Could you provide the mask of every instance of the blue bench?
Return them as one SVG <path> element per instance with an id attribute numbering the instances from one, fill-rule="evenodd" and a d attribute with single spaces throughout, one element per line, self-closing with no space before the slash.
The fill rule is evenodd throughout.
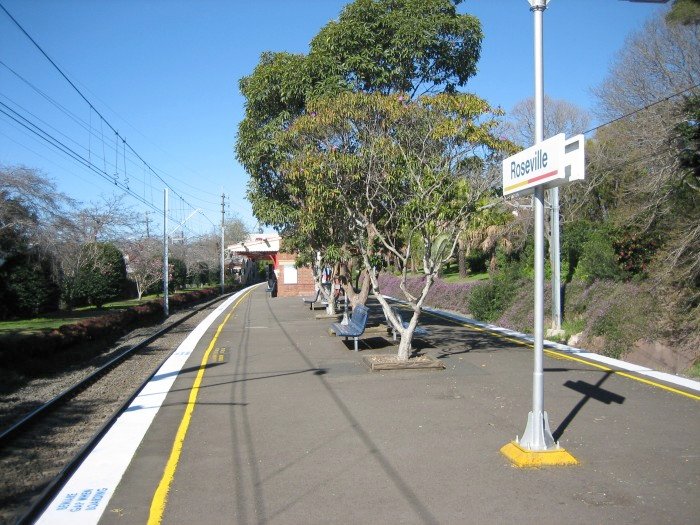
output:
<path id="1" fill-rule="evenodd" d="M 344 325 L 340 323 L 335 323 L 331 325 L 331 328 L 336 335 L 344 337 L 346 341 L 351 336 L 354 340 L 354 351 L 358 353 L 358 338 L 364 333 L 366 326 L 369 311 L 367 307 L 363 305 L 358 305 L 353 308 L 351 316 L 347 325 Z"/>
<path id="2" fill-rule="evenodd" d="M 327 302 L 326 301 L 321 299 L 320 296 L 320 289 L 317 289 L 315 296 L 312 298 L 302 298 L 303 303 L 305 304 L 309 304 L 310 305 L 309 310 L 313 310 L 315 303 L 320 302 L 321 306 L 326 306 Z"/>
<path id="3" fill-rule="evenodd" d="M 404 321 L 398 308 L 392 307 L 391 309 L 394 314 L 402 325 L 404 329 L 408 329 L 409 323 Z M 429 334 L 428 330 L 424 327 L 416 326 L 413 333 L 414 336 L 424 336 Z M 394 341 L 398 340 L 397 339 L 397 332 L 391 324 L 392 323 L 388 322 L 393 334 Z"/>

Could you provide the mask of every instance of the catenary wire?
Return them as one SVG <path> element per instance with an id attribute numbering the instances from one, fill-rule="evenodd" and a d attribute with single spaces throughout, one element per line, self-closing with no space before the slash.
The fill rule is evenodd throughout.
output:
<path id="1" fill-rule="evenodd" d="M 132 148 L 112 125 L 92 103 L 87 98 L 82 92 L 70 79 L 56 63 L 9 12 L 1 2 L 0 7 L 12 21 L 68 83 L 85 102 L 115 134 L 117 138 L 121 138 L 126 146 L 139 158 L 158 179 L 178 197 L 182 198 L 192 209 L 198 209 L 191 205 L 179 192 L 172 187 Z M 214 222 L 207 216 L 202 214 L 212 225 L 216 226 Z"/>

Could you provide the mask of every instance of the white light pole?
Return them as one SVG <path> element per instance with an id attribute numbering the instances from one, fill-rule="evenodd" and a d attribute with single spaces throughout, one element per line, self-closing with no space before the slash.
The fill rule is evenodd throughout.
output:
<path id="1" fill-rule="evenodd" d="M 167 318 L 169 314 L 168 282 L 169 278 L 168 251 L 168 237 L 167 226 L 168 204 L 168 189 L 164 188 L 164 211 L 163 218 L 164 222 L 163 231 L 163 292 L 164 296 L 163 301 L 163 308 L 164 314 Z"/>
<path id="2" fill-rule="evenodd" d="M 225 279 L 224 266 L 225 262 L 224 255 L 224 244 L 225 240 L 224 236 L 225 226 L 225 195 L 222 187 L 221 222 L 221 238 L 220 261 L 220 282 L 221 294 L 223 295 L 225 291 Z"/>
<path id="3" fill-rule="evenodd" d="M 535 279 L 534 316 L 534 356 L 532 410 L 529 414 L 526 429 L 520 441 L 522 448 L 534 451 L 548 450 L 555 445 L 549 426 L 547 415 L 544 408 L 543 367 L 544 286 L 544 187 L 538 186 L 534 189 L 533 202 L 535 217 L 535 243 L 534 266 Z M 543 13 L 547 6 L 547 0 L 529 0 L 534 17 L 535 136 L 535 145 L 544 140 L 543 124 L 544 120 L 543 28 Z"/>
<path id="4" fill-rule="evenodd" d="M 521 187 L 534 189 L 533 206 L 535 218 L 534 291 L 534 351 L 532 409 L 528 415 L 526 427 L 522 437 L 502 447 L 500 451 L 516 465 L 522 467 L 534 467 L 577 464 L 577 460 L 555 442 L 550 429 L 547 414 L 544 409 L 543 344 L 544 307 L 544 181 L 547 176 L 560 177 L 564 166 L 564 134 L 559 134 L 544 141 L 544 132 L 543 18 L 549 0 L 528 0 L 534 16 L 534 63 L 535 97 L 535 143 L 531 148 L 504 160 L 504 195 L 516 191 Z M 520 162 L 518 155 L 531 155 L 531 149 L 535 155 L 532 161 Z M 528 171 L 533 173 L 533 180 L 527 180 Z M 534 177 L 540 168 L 546 172 Z"/>

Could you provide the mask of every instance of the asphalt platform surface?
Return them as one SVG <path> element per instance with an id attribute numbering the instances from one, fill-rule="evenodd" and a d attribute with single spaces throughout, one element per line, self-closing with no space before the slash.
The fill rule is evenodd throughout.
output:
<path id="1" fill-rule="evenodd" d="M 431 334 L 417 343 L 418 350 L 442 360 L 446 369 L 370 372 L 361 359 L 366 355 L 396 353 L 391 337 L 376 333 L 363 335 L 359 353 L 352 352 L 352 343 L 328 334 L 329 320 L 315 319 L 321 310 L 311 311 L 297 298 L 269 298 L 259 286 L 233 306 L 205 368 L 194 411 L 172 479 L 162 520 L 166 524 L 399 524 L 602 523 L 700 524 L 700 400 L 582 362 L 546 354 L 544 362 L 545 404 L 554 437 L 581 463 L 577 467 L 515 468 L 498 450 L 523 432 L 531 405 L 533 353 L 527 345 L 429 315 L 420 320 Z M 100 522 L 106 524 L 145 524 L 204 354 L 224 316 L 213 324 L 178 377 L 130 465 Z M 384 322 L 379 305 L 370 302 L 370 322 Z"/>

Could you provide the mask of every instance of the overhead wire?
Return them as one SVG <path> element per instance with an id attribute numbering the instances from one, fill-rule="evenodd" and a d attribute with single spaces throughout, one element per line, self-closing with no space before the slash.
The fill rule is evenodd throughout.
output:
<path id="1" fill-rule="evenodd" d="M 59 111 L 67 116 L 76 124 L 89 133 L 89 140 L 91 136 L 97 141 L 102 143 L 103 156 L 103 160 L 106 159 L 104 130 L 102 124 L 107 124 L 118 137 L 118 132 L 104 119 L 100 117 L 100 135 L 97 134 L 97 129 L 93 130 L 92 125 L 86 122 L 35 85 L 14 69 L 0 59 L 0 65 L 6 69 L 13 75 L 52 105 Z M 162 181 L 162 177 L 158 177 L 157 171 L 168 177 L 176 179 L 176 178 L 162 170 L 153 168 L 149 164 L 148 169 Z M 190 194 L 188 198 L 213 206 L 218 206 L 218 203 L 209 201 Z M 196 187 L 185 183 L 184 184 L 207 194 L 211 194 Z M 14 101 L 11 101 L 25 111 L 30 112 Z M 136 166 L 136 160 L 129 159 L 132 165 Z M 139 162 L 147 166 L 146 162 L 139 158 Z M 208 209 L 209 213 L 216 213 L 216 210 Z M 90 115 L 94 107 L 90 106 Z M 68 138 L 65 134 L 61 133 L 64 137 Z M 72 138 L 70 140 L 77 144 Z M 81 144 L 80 148 L 85 148 Z M 106 172 L 106 163 L 104 168 Z M 9 99 L 6 95 L 2 95 Z"/>
<path id="2" fill-rule="evenodd" d="M 640 108 L 634 110 L 619 117 L 617 117 L 595 127 L 583 132 L 584 136 L 604 127 L 651 108 L 652 107 L 684 94 L 700 87 L 700 83 L 697 83 L 687 88 L 650 103 Z"/>
<path id="3" fill-rule="evenodd" d="M 6 100 L 15 107 L 14 112 L 19 115 L 18 109 L 25 113 L 23 117 L 28 122 L 27 115 L 31 116 L 35 121 L 40 123 L 49 128 L 79 149 L 86 152 L 88 159 L 92 164 L 92 150 L 91 146 L 86 147 L 82 144 L 9 97 L 0 92 L 0 97 Z M 149 183 L 146 178 L 146 164 L 142 161 L 138 161 L 131 158 L 131 154 L 127 155 L 126 148 L 122 156 L 123 168 L 125 174 L 129 163 L 133 166 L 132 177 L 145 187 L 154 188 L 152 181 Z M 118 144 L 115 140 L 115 163 L 109 162 L 106 157 L 104 137 L 102 133 L 99 137 L 96 131 L 91 130 L 90 135 L 102 143 L 102 171 L 106 173 L 108 165 L 114 168 L 114 172 L 113 179 L 117 177 L 118 169 Z M 138 172 L 136 162 L 140 162 L 144 169 L 143 178 L 141 179 L 136 175 Z M 204 201 L 211 205 L 218 205 L 215 203 Z M 205 209 L 211 213 L 217 213 L 210 209 Z M 77 116 L 76 120 L 82 122 Z M 151 202 L 153 200 L 151 190 Z M 198 200 L 197 197 L 190 197 Z M 3 104 L 7 108 L 7 104 Z M 95 158 L 99 158 L 98 154 Z M 144 191 L 144 198 L 146 198 Z M 100 123 L 102 127 L 102 121 Z"/>
<path id="4" fill-rule="evenodd" d="M 89 100 L 56 63 L 32 37 L 0 2 L 0 7 L 11 20 L 67 82 L 89 107 L 91 111 L 94 111 L 100 118 L 115 134 L 115 144 L 120 137 L 123 141 L 124 151 L 128 145 L 128 149 L 134 154 L 175 196 L 182 198 L 192 209 L 198 209 L 189 203 L 185 198 L 151 167 L 149 163 L 145 161 L 141 155 L 137 153 L 131 145 L 127 143 L 124 137 L 122 137 L 116 129 Z M 202 214 L 214 227 L 215 223 L 206 215 Z M 120 186 L 114 181 L 115 185 Z M 87 130 L 90 131 L 90 125 Z M 115 161 L 115 167 L 118 162 Z M 118 171 L 118 167 L 114 168 Z"/>
<path id="5" fill-rule="evenodd" d="M 140 202 L 162 215 L 163 210 L 147 200 L 142 198 L 125 184 L 117 180 L 113 181 L 108 173 L 102 171 L 86 158 L 52 135 L 48 132 L 4 104 L 0 100 L 0 114 L 4 114 L 5 116 L 77 162 L 89 170 L 95 173 L 109 182 L 112 182 L 123 191 L 127 193 Z M 168 219 L 176 223 L 179 221 L 178 217 L 169 212 Z M 192 234 L 196 234 L 188 225 L 183 224 L 179 227 L 185 229 Z"/>

